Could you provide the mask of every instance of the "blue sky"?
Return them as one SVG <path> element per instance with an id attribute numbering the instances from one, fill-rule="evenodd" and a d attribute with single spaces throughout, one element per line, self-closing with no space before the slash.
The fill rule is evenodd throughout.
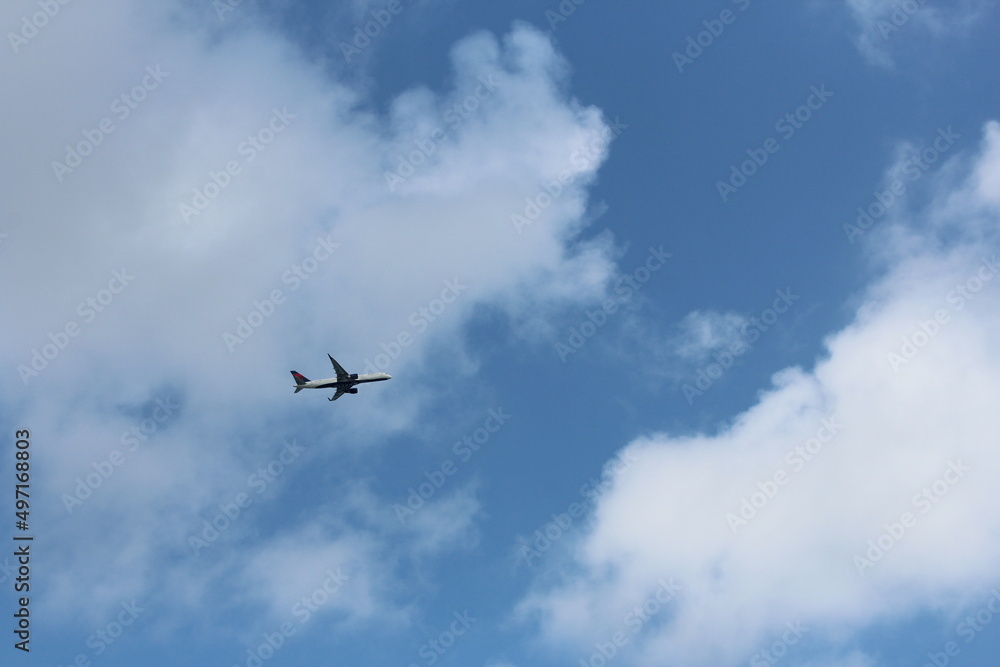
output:
<path id="1" fill-rule="evenodd" d="M 1 422 L 10 436 L 0 468 L 13 497 L 15 430 L 31 431 L 31 653 L 21 654 L 8 633 L 4 664 L 405 665 L 798 665 L 817 667 L 992 664 L 998 648 L 1000 524 L 990 511 L 999 467 L 993 415 L 999 394 L 997 221 L 1000 214 L 1000 81 L 996 2 L 837 0 L 809 2 L 457 2 L 445 0 L 164 3 L 8 3 L 0 10 L 7 43 L 0 67 L 7 88 L 0 229 L 5 314 Z M 289 370 L 327 378 L 329 352 L 351 371 L 384 370 L 394 377 L 330 404 L 319 390 L 292 394 Z M 17 611 L 11 556 L 0 562 L 5 614 Z"/>

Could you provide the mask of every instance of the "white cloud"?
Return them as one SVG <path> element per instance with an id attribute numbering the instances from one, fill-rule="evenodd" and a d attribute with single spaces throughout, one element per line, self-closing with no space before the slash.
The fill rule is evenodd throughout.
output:
<path id="1" fill-rule="evenodd" d="M 292 479 L 336 452 L 409 427 L 432 395 L 411 392 L 406 370 L 419 368 L 434 343 L 461 348 L 461 329 L 479 303 L 526 312 L 531 304 L 591 299 L 614 273 L 610 243 L 571 247 L 594 175 L 606 152 L 587 148 L 607 127 L 599 112 L 565 96 L 566 65 L 544 35 L 519 25 L 501 40 L 477 33 L 453 50 L 453 89 L 413 89 L 397 97 L 387 118 L 365 110 L 364 95 L 324 73 L 286 40 L 246 21 L 217 24 L 214 14 L 163 2 L 152 8 L 104 3 L 67 6 L 15 54 L 0 61 L 1 75 L 20 96 L 4 108 L 1 275 L 12 288 L 4 293 L 8 322 L 0 337 L 5 368 L 31 367 L 34 349 L 53 358 L 24 384 L 13 369 L 2 386 L 4 403 L 47 444 L 35 452 L 47 474 L 36 482 L 51 503 L 37 508 L 50 545 L 51 596 L 71 619 L 81 607 L 99 616 L 125 598 L 157 595 L 167 604 L 201 606 L 204 592 L 244 571 L 276 613 L 283 613 L 290 593 L 311 585 L 310 568 L 337 558 L 375 568 L 389 534 L 377 525 L 349 526 L 331 534 L 324 523 L 295 514 L 279 536 L 261 522 L 261 506 L 299 490 Z M 405 333 L 411 341 L 391 359 L 392 383 L 364 389 L 331 417 L 330 404 L 317 395 L 292 395 L 289 369 L 323 374 L 327 350 L 351 368 L 373 358 Z M 274 424 L 326 425 L 323 437 L 301 443 L 309 452 L 257 496 L 247 478 L 301 432 Z M 425 549 L 460 548 L 473 538 L 474 499 L 458 495 L 449 499 L 464 519 L 446 532 L 428 508 L 420 524 Z M 188 539 L 240 492 L 256 503 L 195 560 Z M 525 233 L 517 234 L 510 217 L 565 169 L 572 179 Z M 438 127 L 448 132 L 431 156 L 393 193 L 385 174 Z M 70 515 L 59 500 L 117 449 L 125 461 Z M 168 397 L 180 407 L 132 452 L 122 434 L 149 419 L 158 397 Z M 352 613 L 398 612 L 375 575 Z M 263 320 L 246 341 L 228 350 L 223 333 L 237 334 L 238 320 Z M 268 565 L 285 556 L 303 561 L 294 574 L 280 574 Z M 440 297 L 451 280 L 465 286 L 448 304 Z M 3 6 L 4 25 L 21 25 L 16 8 Z M 294 554 L 287 533 L 313 540 Z M 448 110 L 468 103 L 461 123 L 449 122 Z M 316 259 L 307 279 L 289 277 Z M 111 281 L 124 268 L 127 285 Z"/>
<path id="2" fill-rule="evenodd" d="M 482 508 L 476 498 L 476 486 L 467 486 L 440 499 L 428 502 L 411 516 L 406 517 L 407 532 L 412 534 L 414 542 L 412 547 L 415 554 L 435 553 L 448 548 L 470 548 L 478 544 L 478 533 L 474 521 Z"/>
<path id="3" fill-rule="evenodd" d="M 924 0 L 846 0 L 847 6 L 858 27 L 859 32 L 855 40 L 859 49 L 870 63 L 884 67 L 894 67 L 893 52 L 898 50 L 900 40 L 912 45 L 925 46 L 928 36 L 938 38 L 961 33 L 969 29 L 989 6 L 987 0 L 964 0 L 960 2 L 932 4 Z"/>
<path id="4" fill-rule="evenodd" d="M 843 657 L 824 660 L 804 662 L 802 667 L 873 667 L 877 664 L 874 659 L 860 652 L 852 652 Z"/>
<path id="5" fill-rule="evenodd" d="M 712 352 L 725 347 L 741 339 L 741 330 L 747 322 L 746 317 L 733 312 L 699 311 L 690 312 L 678 325 L 680 330 L 675 343 L 675 353 L 682 358 L 696 362 L 703 360 Z"/>
<path id="6" fill-rule="evenodd" d="M 1000 124 L 994 122 L 987 124 L 984 141 L 984 157 L 977 166 L 975 173 L 974 182 L 977 196 L 995 208 L 1000 206 L 1000 166 Z"/>
<path id="7" fill-rule="evenodd" d="M 809 627 L 812 648 L 830 644 L 831 657 L 849 664 L 869 664 L 863 655 L 838 656 L 837 640 L 876 621 L 904 619 L 918 612 L 953 607 L 995 585 L 1000 573 L 990 554 L 1000 548 L 1000 520 L 980 510 L 988 505 L 1000 466 L 993 415 L 1000 392 L 1000 355 L 994 342 L 1000 321 L 996 200 L 1000 183 L 988 177 L 1000 166 L 997 125 L 990 123 L 969 182 L 942 193 L 911 229 L 896 228 L 869 239 L 884 244 L 907 236 L 908 242 L 883 251 L 894 257 L 890 271 L 869 288 L 853 324 L 827 339 L 828 354 L 810 371 L 792 368 L 779 372 L 758 403 L 715 435 L 654 434 L 634 440 L 625 449 L 642 462 L 620 476 L 596 506 L 596 527 L 575 545 L 573 566 L 558 586 L 538 586 L 520 608 L 538 619 L 544 638 L 584 647 L 611 628 L 664 577 L 675 577 L 684 590 L 660 624 L 651 624 L 634 644 L 636 664 L 738 664 L 782 637 L 787 622 Z"/>
<path id="8" fill-rule="evenodd" d="M 402 610 L 393 613 L 385 598 L 389 595 L 385 589 L 392 577 L 385 570 L 386 563 L 380 554 L 380 546 L 369 537 L 355 533 L 342 533 L 331 540 L 314 525 L 274 541 L 255 551 L 242 568 L 240 587 L 245 597 L 265 601 L 268 614 L 274 617 L 273 624 L 292 620 L 302 625 L 312 618 L 338 612 L 345 614 L 350 621 L 359 621 L 375 616 L 381 621 L 394 617 L 402 621 Z"/>

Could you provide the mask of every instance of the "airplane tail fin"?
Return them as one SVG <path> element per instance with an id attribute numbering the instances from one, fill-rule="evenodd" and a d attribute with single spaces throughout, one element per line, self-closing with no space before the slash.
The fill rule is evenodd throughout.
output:
<path id="1" fill-rule="evenodd" d="M 301 386 L 310 381 L 306 377 L 299 373 L 295 371 L 291 371 L 291 373 L 296 382 L 295 394 L 302 390 L 303 387 Z"/>

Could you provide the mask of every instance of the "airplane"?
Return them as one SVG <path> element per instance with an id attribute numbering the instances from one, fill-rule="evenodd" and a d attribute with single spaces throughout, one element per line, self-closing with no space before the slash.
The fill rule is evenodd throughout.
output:
<path id="1" fill-rule="evenodd" d="M 335 396 L 327 399 L 331 401 L 335 401 L 346 393 L 357 394 L 358 390 L 354 385 L 364 383 L 382 381 L 391 379 L 391 375 L 385 373 L 357 374 L 349 374 L 332 356 L 328 354 L 330 360 L 336 373 L 336 377 L 312 381 L 294 370 L 290 372 L 296 381 L 294 394 L 306 388 L 336 388 Z"/>

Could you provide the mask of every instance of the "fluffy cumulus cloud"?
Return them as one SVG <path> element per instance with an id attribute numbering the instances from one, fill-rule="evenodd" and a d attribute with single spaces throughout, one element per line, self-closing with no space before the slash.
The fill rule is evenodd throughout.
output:
<path id="1" fill-rule="evenodd" d="M 387 593 L 394 568 L 387 539 L 409 540 L 419 554 L 474 544 L 475 498 L 465 491 L 441 500 L 448 508 L 428 511 L 401 537 L 387 504 L 345 487 L 329 492 L 356 498 L 351 516 L 263 520 L 269 502 L 302 491 L 288 480 L 330 464 L 330 455 L 411 425 L 421 406 L 398 371 L 421 365 L 436 344 L 460 348 L 462 327 L 478 304 L 495 303 L 516 315 L 538 300 L 567 303 L 601 294 L 613 269 L 611 245 L 574 242 L 587 206 L 586 191 L 606 153 L 607 125 L 599 112 L 565 95 L 568 68 L 545 36 L 520 25 L 501 38 L 475 34 L 455 45 L 448 89 L 417 87 L 400 93 L 380 115 L 365 95 L 325 72 L 283 37 L 233 15 L 221 24 L 212 10 L 183 4 L 73 3 L 21 38 L 0 64 L 4 81 L 21 93 L 3 107 L 2 256 L 6 318 L 0 351 L 6 373 L 3 402 L 35 431 L 40 478 L 39 525 L 48 526 L 45 571 L 56 573 L 46 593 L 70 618 L 83 607 L 99 618 L 125 598 L 154 596 L 165 604 L 200 605 L 206 593 L 248 581 L 277 616 L 322 584 L 325 568 L 344 567 L 355 601 L 329 605 L 357 619 L 400 610 Z M 326 374 L 326 350 L 358 371 L 368 361 L 398 378 L 363 397 L 320 437 L 286 425 L 330 424 L 327 401 L 291 401 L 289 369 Z M 20 26 L 22 17 L 13 4 L 3 6 L 3 24 Z M 295 574 L 280 574 L 274 563 L 296 561 Z"/>
<path id="2" fill-rule="evenodd" d="M 1000 519 L 986 512 L 1000 468 L 993 415 L 1000 392 L 1000 356 L 995 341 L 1000 319 L 1000 251 L 997 243 L 1000 125 L 989 123 L 978 156 L 965 156 L 928 189 L 938 194 L 931 204 L 907 223 L 887 223 L 868 239 L 881 273 L 866 292 L 853 324 L 827 339 L 828 352 L 810 371 L 792 367 L 778 372 L 758 403 L 714 434 L 653 434 L 633 440 L 625 450 L 642 463 L 621 474 L 596 506 L 594 528 L 570 550 L 572 565 L 558 585 L 539 584 L 520 609 L 537 620 L 545 638 L 586 653 L 622 632 L 615 651 L 629 651 L 637 664 L 736 665 L 774 650 L 807 661 L 822 656 L 833 664 L 866 665 L 872 662 L 864 654 L 839 652 L 843 636 L 876 622 L 909 617 L 919 611 L 958 609 L 986 595 L 1000 577 L 994 554 L 1000 546 Z M 636 613 L 663 582 L 672 579 L 681 590 L 640 619 Z"/>

